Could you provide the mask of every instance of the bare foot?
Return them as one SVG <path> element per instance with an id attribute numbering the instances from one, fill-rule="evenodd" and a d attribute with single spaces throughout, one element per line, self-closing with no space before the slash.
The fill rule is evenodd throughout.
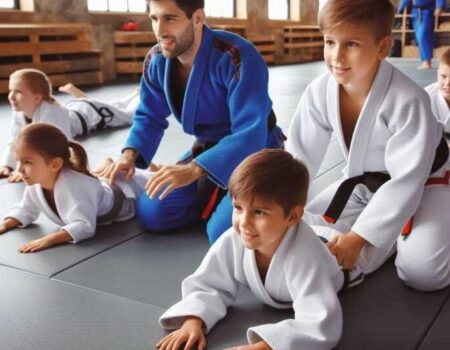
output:
<path id="1" fill-rule="evenodd" d="M 87 96 L 85 93 L 73 84 L 71 83 L 69 83 L 65 85 L 58 88 L 58 91 L 69 94 L 75 97 L 76 98 L 86 98 Z"/>
<path id="2" fill-rule="evenodd" d="M 110 171 L 111 167 L 114 163 L 114 160 L 111 158 L 109 157 L 103 160 L 91 171 L 92 175 L 99 177 L 109 177 L 107 176 Z"/>
<path id="3" fill-rule="evenodd" d="M 427 60 L 428 61 L 423 61 L 421 65 L 417 68 L 420 70 L 432 69 L 430 68 L 432 68 L 431 61 Z"/>

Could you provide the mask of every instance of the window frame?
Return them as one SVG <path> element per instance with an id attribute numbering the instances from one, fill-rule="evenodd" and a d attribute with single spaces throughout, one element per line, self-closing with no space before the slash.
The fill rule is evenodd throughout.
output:
<path id="1" fill-rule="evenodd" d="M 233 19 L 237 18 L 237 0 L 232 0 L 233 8 L 233 12 L 231 17 L 226 17 L 222 16 L 218 17 L 213 16 L 209 16 L 207 17 L 216 18 Z M 206 0 L 205 2 L 205 8 L 206 6 Z M 218 0 L 214 0 L 216 1 Z M 248 1 L 250 0 L 246 0 Z"/>
<path id="2" fill-rule="evenodd" d="M 129 4 L 130 0 L 127 0 L 127 10 L 125 11 L 114 11 L 110 9 L 110 7 L 109 0 L 105 0 L 107 1 L 107 10 L 92 10 L 88 8 L 88 12 L 90 13 L 94 13 L 113 14 L 121 13 L 134 14 L 144 14 L 149 12 L 149 6 L 150 5 L 146 4 L 146 10 L 144 11 L 130 11 L 129 6 Z M 18 0 L 14 0 L 16 1 Z"/>
<path id="3" fill-rule="evenodd" d="M 13 3 L 13 7 L 1 7 L 0 5 L 0 11 L 17 10 L 21 9 L 20 8 L 20 0 L 14 0 Z"/>

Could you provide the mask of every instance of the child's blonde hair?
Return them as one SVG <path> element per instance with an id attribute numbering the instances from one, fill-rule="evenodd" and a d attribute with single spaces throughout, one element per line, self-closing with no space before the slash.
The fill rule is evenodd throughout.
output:
<path id="1" fill-rule="evenodd" d="M 41 94 L 44 100 L 51 103 L 57 102 L 56 101 L 52 94 L 52 85 L 47 75 L 43 72 L 39 70 L 30 68 L 22 69 L 13 72 L 10 76 L 10 80 L 14 79 L 18 79 L 24 81 L 29 89 L 36 94 Z"/>
<path id="2" fill-rule="evenodd" d="M 319 13 L 318 20 L 321 32 L 333 30 L 342 25 L 349 24 L 353 24 L 369 26 L 374 35 L 376 42 L 387 36 L 391 35 L 395 14 L 395 10 L 394 6 L 390 0 L 328 0 Z"/>
<path id="3" fill-rule="evenodd" d="M 440 63 L 450 66 L 450 48 L 448 48 L 441 54 L 440 59 Z"/>
<path id="4" fill-rule="evenodd" d="M 82 145 L 77 142 L 69 141 L 62 131 L 58 128 L 48 123 L 32 123 L 23 128 L 16 137 L 15 142 L 20 141 L 24 142 L 29 147 L 36 152 L 46 160 L 50 160 L 56 158 L 61 158 L 63 161 L 63 167 L 68 167 L 74 170 L 90 176 L 92 176 L 88 169 L 88 157 Z"/>

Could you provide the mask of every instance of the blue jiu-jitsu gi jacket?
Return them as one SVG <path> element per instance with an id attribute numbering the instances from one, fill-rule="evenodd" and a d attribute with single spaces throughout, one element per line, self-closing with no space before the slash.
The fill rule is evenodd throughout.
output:
<path id="1" fill-rule="evenodd" d="M 179 122 L 187 134 L 194 135 L 198 140 L 218 143 L 195 158 L 196 162 L 207 171 L 210 179 L 225 189 L 231 173 L 245 157 L 265 147 L 268 139 L 268 120 L 272 105 L 268 92 L 268 69 L 262 58 L 253 45 L 246 40 L 232 33 L 214 30 L 204 26 L 202 41 L 186 86 L 181 116 L 174 106 L 170 90 L 170 76 L 172 60 L 164 58 L 158 44 L 152 48 L 146 58 L 141 86 L 141 101 L 134 116 L 129 136 L 123 148 L 135 148 L 140 153 L 136 163 L 139 168 L 148 166 L 156 152 L 164 132 L 168 125 L 167 117 L 172 113 Z"/>

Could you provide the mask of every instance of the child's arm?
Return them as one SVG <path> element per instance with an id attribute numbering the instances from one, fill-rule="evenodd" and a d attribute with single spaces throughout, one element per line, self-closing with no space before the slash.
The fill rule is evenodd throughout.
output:
<path id="1" fill-rule="evenodd" d="M 205 349 L 206 345 L 206 339 L 203 331 L 203 327 L 204 323 L 200 318 L 196 317 L 187 317 L 182 326 L 177 330 L 171 333 L 160 340 L 156 345 L 157 349 L 162 350 L 168 349 L 175 350 L 179 349 L 184 344 L 183 350 L 188 350 L 192 349 L 195 344 L 198 344 L 197 349 L 201 350 Z"/>
<path id="2" fill-rule="evenodd" d="M 348 234 L 336 235 L 327 245 L 331 253 L 336 256 L 337 262 L 341 266 L 345 269 L 349 270 L 353 269 L 357 259 L 359 256 L 362 249 L 367 242 L 366 240 L 356 233 L 351 230 Z"/>
<path id="3" fill-rule="evenodd" d="M 0 178 L 8 178 L 11 174 L 13 170 L 13 169 L 8 166 L 1 166 L 0 169 Z"/>
<path id="4" fill-rule="evenodd" d="M 0 224 L 0 234 L 4 233 L 11 229 L 20 225 L 21 223 L 17 219 L 8 217 L 9 218 L 4 219 Z"/>
<path id="5" fill-rule="evenodd" d="M 11 183 L 18 183 L 23 181 L 23 177 L 22 174 L 16 171 L 16 172 L 11 173 L 8 178 L 8 182 Z"/>
<path id="6" fill-rule="evenodd" d="M 262 341 L 254 344 L 240 346 L 228 348 L 223 350 L 272 350 L 272 349 L 266 342 Z"/>
<path id="7" fill-rule="evenodd" d="M 19 247 L 18 251 L 22 253 L 31 253 L 46 249 L 58 244 L 64 243 L 73 240 L 72 236 L 68 233 L 63 230 L 48 235 L 42 238 L 30 241 L 20 247 Z"/>

